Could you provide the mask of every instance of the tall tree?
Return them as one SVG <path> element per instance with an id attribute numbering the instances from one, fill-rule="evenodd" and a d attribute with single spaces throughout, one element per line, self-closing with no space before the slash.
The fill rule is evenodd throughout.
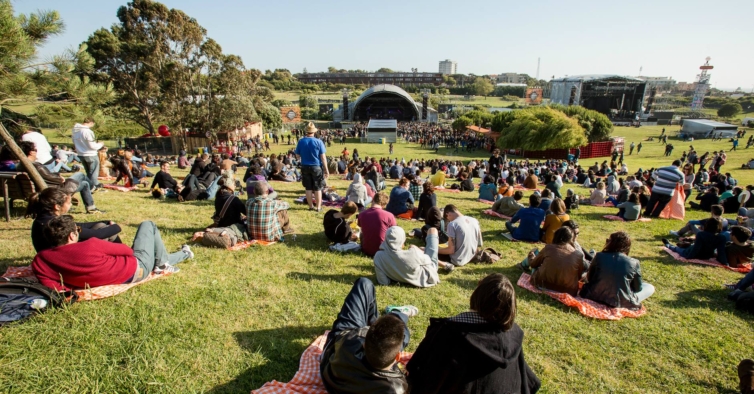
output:
<path id="1" fill-rule="evenodd" d="M 471 89 L 476 95 L 485 96 L 489 95 L 494 89 L 494 87 L 488 78 L 482 77 L 477 77 L 471 86 Z"/>

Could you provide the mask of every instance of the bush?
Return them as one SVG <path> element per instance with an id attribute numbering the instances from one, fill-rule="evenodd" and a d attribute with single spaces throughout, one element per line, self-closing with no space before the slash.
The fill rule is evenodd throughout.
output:
<path id="1" fill-rule="evenodd" d="M 524 110 L 510 112 L 500 119 L 505 119 L 507 126 L 502 130 L 502 134 L 496 144 L 502 148 L 519 148 L 527 150 L 538 150 L 571 148 L 586 145 L 588 141 L 584 130 L 576 119 L 570 118 L 564 113 L 555 109 L 546 107 L 535 107 Z"/>
<path id="2" fill-rule="evenodd" d="M 467 127 L 472 125 L 473 124 L 473 120 L 465 116 L 461 116 L 452 123 L 452 128 L 457 131 L 464 131 Z"/>
<path id="3" fill-rule="evenodd" d="M 607 116 L 599 112 L 579 106 L 573 106 L 553 105 L 550 107 L 566 114 L 568 117 L 576 119 L 585 131 L 589 142 L 599 142 L 608 140 L 613 130 L 613 125 Z"/>
<path id="4" fill-rule="evenodd" d="M 725 103 L 719 108 L 717 112 L 718 116 L 725 117 L 733 117 L 737 115 L 743 111 L 743 109 L 741 105 L 737 103 Z"/>

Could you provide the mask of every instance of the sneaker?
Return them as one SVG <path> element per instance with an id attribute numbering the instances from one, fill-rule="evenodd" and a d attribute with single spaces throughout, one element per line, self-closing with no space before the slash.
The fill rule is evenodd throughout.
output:
<path id="1" fill-rule="evenodd" d="M 176 273 L 180 271 L 180 269 L 176 267 L 166 263 L 166 264 L 157 267 L 152 271 L 156 274 L 171 274 Z"/>
<path id="2" fill-rule="evenodd" d="M 410 317 L 416 316 L 420 313 L 417 307 L 410 305 L 399 306 L 391 305 L 386 307 L 385 313 L 390 313 L 394 311 L 400 312 Z"/>
<path id="3" fill-rule="evenodd" d="M 440 268 L 446 273 L 450 273 L 454 271 L 455 267 L 456 266 L 450 263 L 446 263 L 440 266 Z"/>
<path id="4" fill-rule="evenodd" d="M 661 239 L 663 240 L 661 240 L 664 246 L 665 245 L 667 248 L 670 244 L 670 243 L 668 239 L 664 238 Z"/>
<path id="5" fill-rule="evenodd" d="M 194 254 L 191 250 L 189 245 L 185 244 L 183 246 L 182 244 L 181 251 L 183 251 L 188 257 L 188 259 L 193 259 L 195 255 Z"/>
<path id="6" fill-rule="evenodd" d="M 530 272 L 530 269 L 526 267 L 524 267 L 522 263 L 519 263 L 515 266 L 517 267 L 523 271 L 523 272 L 528 273 Z"/>
<path id="7" fill-rule="evenodd" d="M 89 210 L 86 211 L 87 214 L 103 214 L 107 212 L 100 210 L 96 208 Z"/>
<path id="8" fill-rule="evenodd" d="M 679 233 L 678 232 L 678 231 L 671 230 L 669 231 L 670 235 L 677 237 L 680 237 Z"/>
<path id="9" fill-rule="evenodd" d="M 723 284 L 723 287 L 729 290 L 734 290 L 736 286 L 736 283 L 726 283 L 728 284 Z"/>

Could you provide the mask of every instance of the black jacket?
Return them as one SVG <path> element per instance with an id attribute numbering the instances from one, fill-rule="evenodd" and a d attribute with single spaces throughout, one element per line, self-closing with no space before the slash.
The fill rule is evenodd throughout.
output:
<path id="1" fill-rule="evenodd" d="M 422 193 L 420 196 L 418 206 L 418 218 L 423 219 L 427 217 L 427 213 L 429 209 L 436 206 L 436 196 L 434 193 L 430 194 L 426 193 Z"/>
<path id="2" fill-rule="evenodd" d="M 102 221 L 100 222 L 76 223 L 82 230 L 79 236 L 79 240 L 82 241 L 92 238 L 107 239 L 117 235 L 122 231 L 118 224 L 109 225 L 109 221 Z M 44 235 L 44 228 L 50 220 L 52 220 L 55 216 L 47 212 L 44 212 L 37 215 L 32 224 L 31 233 L 32 244 L 37 252 L 53 248 L 54 246 L 47 239 Z M 116 237 L 114 243 L 121 243 L 119 237 Z"/>
<path id="3" fill-rule="evenodd" d="M 362 394 L 403 394 L 408 392 L 408 385 L 404 375 L 395 364 L 390 370 L 377 370 L 371 367 L 366 360 L 364 352 L 364 345 L 365 337 L 369 327 L 363 327 L 358 329 L 342 332 L 325 348 L 321 358 L 320 367 L 321 376 L 328 393 L 337 394 L 357 393 Z"/>
<path id="4" fill-rule="evenodd" d="M 697 195 L 696 200 L 700 200 L 699 207 L 702 210 L 706 212 L 711 212 L 711 206 L 718 204 L 719 199 L 719 195 L 708 192 L 701 194 Z"/>
<path id="5" fill-rule="evenodd" d="M 449 319 L 431 318 L 426 335 L 406 367 L 412 394 L 435 393 L 475 393 L 479 394 L 494 393 L 536 393 L 540 387 L 540 381 L 525 361 L 522 346 L 524 334 L 520 327 L 515 324 L 507 331 L 502 331 L 492 324 L 476 324 L 456 322 Z"/>
<path id="6" fill-rule="evenodd" d="M 641 289 L 642 283 L 639 261 L 621 253 L 607 253 L 601 252 L 596 254 L 591 263 L 587 275 L 587 282 L 581 289 L 580 296 L 615 308 L 619 307 L 624 308 L 636 309 L 642 307 L 634 293 Z"/>
<path id="7" fill-rule="evenodd" d="M 344 218 L 336 218 L 334 215 L 340 211 L 331 208 L 325 215 L 323 220 L 323 224 L 326 237 L 332 242 L 341 244 L 345 244 L 349 242 L 351 237 L 352 231 L 350 226 Z"/>
<path id="8" fill-rule="evenodd" d="M 220 218 L 219 222 L 217 227 L 228 227 L 234 224 L 240 223 L 241 224 L 245 223 L 244 220 L 244 216 L 246 213 L 246 208 L 243 202 L 231 192 L 225 189 L 223 189 L 217 193 L 214 203 L 215 207 L 215 215 L 219 216 L 225 204 L 229 198 L 233 198 L 224 216 Z"/>
<path id="9" fill-rule="evenodd" d="M 175 189 L 178 183 L 171 175 L 166 173 L 162 171 L 158 171 L 155 175 L 150 189 L 152 189 L 157 185 L 162 189 Z"/>

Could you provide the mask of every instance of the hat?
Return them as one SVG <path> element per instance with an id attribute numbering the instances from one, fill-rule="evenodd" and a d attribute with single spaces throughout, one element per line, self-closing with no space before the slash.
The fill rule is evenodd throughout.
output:
<path id="1" fill-rule="evenodd" d="M 317 130 L 317 129 L 312 122 L 309 122 L 306 127 L 305 132 L 307 134 L 314 134 Z"/>

